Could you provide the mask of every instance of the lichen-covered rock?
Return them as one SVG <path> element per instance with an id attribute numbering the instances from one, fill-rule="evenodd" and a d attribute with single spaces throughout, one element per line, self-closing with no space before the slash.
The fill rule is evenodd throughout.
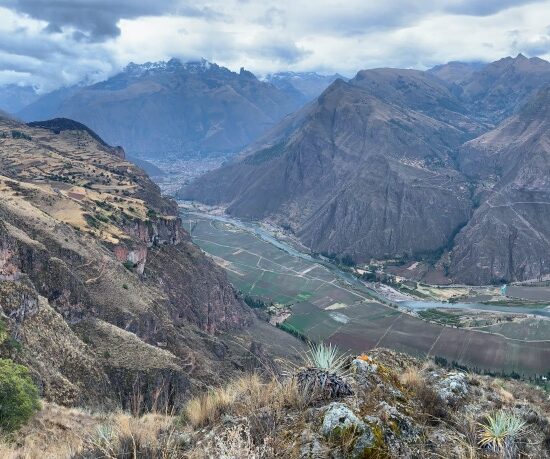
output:
<path id="1" fill-rule="evenodd" d="M 440 380 L 436 382 L 436 390 L 438 395 L 448 404 L 454 404 L 466 397 L 469 392 L 469 385 L 467 377 L 464 373 L 458 372 L 451 372 Z"/>
<path id="2" fill-rule="evenodd" d="M 349 407 L 342 403 L 334 402 L 329 405 L 324 417 L 321 431 L 325 437 L 337 437 L 347 430 L 351 430 L 357 432 L 363 432 L 365 428 L 365 424 L 361 421 Z"/>
<path id="3" fill-rule="evenodd" d="M 378 364 L 373 361 L 369 359 L 369 360 L 357 358 L 351 362 L 351 367 L 353 372 L 357 374 L 375 374 L 378 369 Z"/>
<path id="4" fill-rule="evenodd" d="M 324 459 L 328 457 L 329 452 L 329 448 L 321 442 L 321 439 L 318 434 L 316 434 L 309 429 L 305 429 L 302 433 L 300 437 L 300 459 Z"/>
<path id="5" fill-rule="evenodd" d="M 378 412 L 381 419 L 385 420 L 387 426 L 394 436 L 405 441 L 415 441 L 419 438 L 420 430 L 415 424 L 412 418 L 400 412 L 398 408 L 389 404 L 385 401 L 381 401 L 378 407 Z"/>
<path id="6" fill-rule="evenodd" d="M 367 454 L 373 450 L 376 446 L 376 439 L 373 430 L 366 424 L 365 424 L 363 432 L 355 442 L 351 456 L 352 458 L 357 459 L 361 459 L 367 457 Z"/>

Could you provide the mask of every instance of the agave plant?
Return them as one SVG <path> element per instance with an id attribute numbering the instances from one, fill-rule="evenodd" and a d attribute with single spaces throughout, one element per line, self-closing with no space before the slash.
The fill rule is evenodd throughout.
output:
<path id="1" fill-rule="evenodd" d="M 339 352 L 338 348 L 328 344 L 321 343 L 319 344 L 309 344 L 309 350 L 304 354 L 305 366 L 308 368 L 301 368 L 294 376 L 300 389 L 305 392 L 311 395 L 332 398 L 344 397 L 353 394 L 351 387 L 344 379 L 347 372 L 345 368 L 347 356 Z"/>
<path id="2" fill-rule="evenodd" d="M 345 354 L 341 354 L 336 346 L 329 344 L 319 343 L 321 344 L 310 344 L 309 349 L 305 355 L 306 365 L 309 367 L 341 375 L 345 373 L 344 369 L 347 357 Z"/>
<path id="3" fill-rule="evenodd" d="M 487 448 L 506 457 L 513 457 L 515 449 L 515 442 L 518 436 L 525 431 L 526 423 L 513 414 L 507 413 L 501 410 L 492 415 L 486 415 L 486 422 L 481 424 L 479 446 Z"/>

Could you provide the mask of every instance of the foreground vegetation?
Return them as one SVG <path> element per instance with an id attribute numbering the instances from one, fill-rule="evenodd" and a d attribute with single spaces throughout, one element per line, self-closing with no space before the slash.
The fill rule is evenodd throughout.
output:
<path id="1" fill-rule="evenodd" d="M 213 388 L 188 400 L 182 409 L 169 412 L 152 412 L 134 416 L 126 412 L 100 413 L 45 403 L 41 411 L 16 433 L 6 437 L 0 448 L 0 458 L 181 458 L 191 459 L 214 458 L 230 459 L 297 458 L 442 458 L 550 458 L 550 402 L 546 393 L 522 382 L 469 374 L 383 349 L 355 357 L 342 354 L 335 348 L 321 344 L 310 348 L 301 366 L 286 364 L 268 372 L 246 373 L 222 387 Z"/>

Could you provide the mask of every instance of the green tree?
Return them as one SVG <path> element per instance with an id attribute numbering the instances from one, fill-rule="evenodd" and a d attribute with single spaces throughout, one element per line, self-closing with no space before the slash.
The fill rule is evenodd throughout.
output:
<path id="1" fill-rule="evenodd" d="M 19 428 L 28 421 L 35 412 L 40 409 L 39 395 L 38 390 L 31 378 L 28 370 L 25 366 L 17 364 L 9 359 L 0 359 L 0 429 L 6 432 L 11 432 Z"/>

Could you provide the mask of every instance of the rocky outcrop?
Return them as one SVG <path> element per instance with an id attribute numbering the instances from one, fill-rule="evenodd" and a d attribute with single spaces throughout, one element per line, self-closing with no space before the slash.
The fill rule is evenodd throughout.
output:
<path id="1" fill-rule="evenodd" d="M 277 445 L 277 452 L 287 452 L 302 459 L 427 458 L 491 457 L 495 456 L 549 458 L 550 450 L 545 441 L 549 431 L 549 424 L 546 417 L 550 411 L 550 405 L 545 392 L 524 381 L 508 380 L 464 373 L 437 366 L 432 360 L 422 360 L 384 349 L 374 349 L 368 356 L 364 354 L 354 359 L 353 371 L 340 374 L 353 389 L 354 395 L 336 401 L 303 396 L 312 394 L 306 390 L 300 392 L 301 398 L 294 403 L 289 396 L 282 407 L 276 389 L 261 394 L 261 398 L 246 394 L 255 401 L 244 408 L 240 398 L 226 405 L 221 419 L 211 419 L 197 427 L 191 435 L 190 444 L 195 446 L 193 453 L 206 450 L 214 456 L 231 450 L 228 442 L 219 446 L 227 431 L 241 425 L 245 434 L 242 438 L 250 438 L 257 444 Z M 502 432 L 502 445 L 491 449 L 480 442 L 488 424 L 488 416 L 497 414 L 525 427 L 514 434 Z M 270 383 L 288 390 L 288 380 L 279 380 Z M 268 388 L 270 384 L 261 384 L 260 388 Z"/>

